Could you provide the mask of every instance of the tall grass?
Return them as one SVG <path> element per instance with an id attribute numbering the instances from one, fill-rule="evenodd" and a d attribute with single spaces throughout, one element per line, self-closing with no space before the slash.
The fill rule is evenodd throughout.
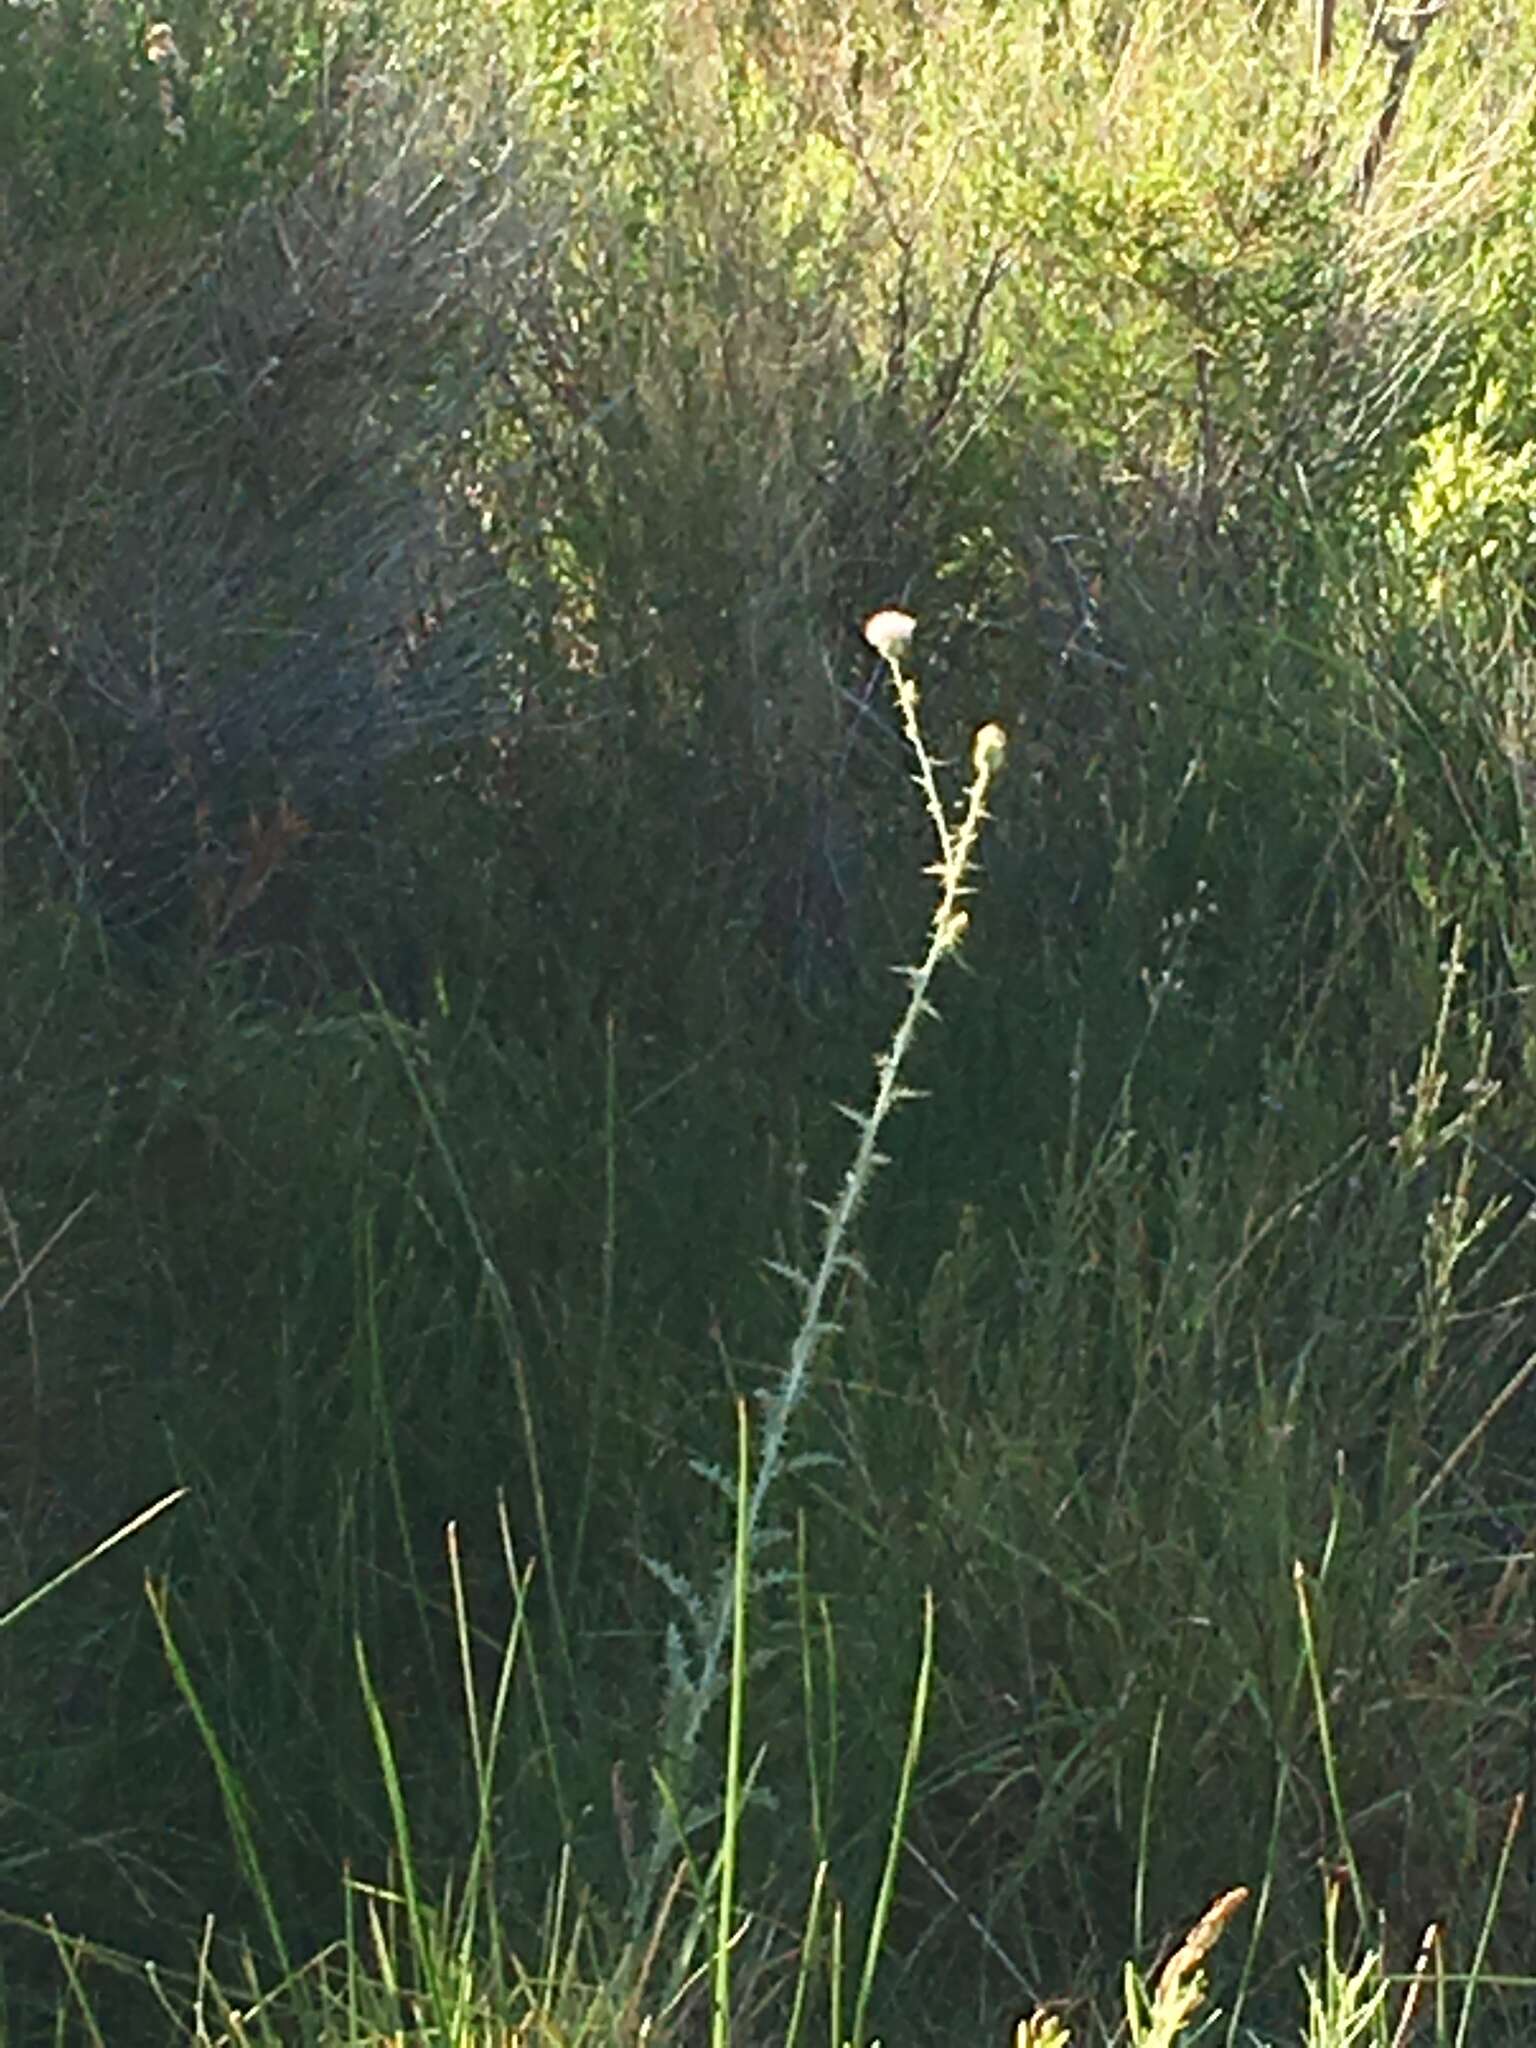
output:
<path id="1" fill-rule="evenodd" d="M 0 174 L 0 1075 L 2 1607 L 179 1487 L 185 1499 L 0 1636 L 4 1787 L 22 1821 L 0 1853 L 0 1908 L 68 1932 L 18 1947 L 15 2032 L 51 2019 L 59 1971 L 100 2032 L 315 2040 L 536 2033 L 932 2037 L 1028 2021 L 1027 2040 L 1219 2023 L 1230 2039 L 1521 2038 L 1529 1960 L 1517 1800 L 1526 1788 L 1530 1136 L 1528 235 L 1530 23 L 1516 6 L 1396 27 L 1289 7 L 401 7 L 371 21 L 270 5 L 241 31 L 193 11 L 153 38 L 63 7 L 8 11 L 0 99 L 23 143 Z M 853 627 L 872 591 L 923 617 L 923 725 Z M 961 905 L 932 913 L 962 843 L 984 906 L 949 972 L 942 1028 L 912 1033 Z M 977 846 L 944 792 L 983 719 L 1007 735 Z M 1246 1886 L 1251 1906 L 1208 1960 L 1178 1946 L 1205 1902 Z M 881 1121 L 905 1088 L 895 1170 L 867 1200 Z M 929 929 L 894 1041 L 888 970 Z"/>

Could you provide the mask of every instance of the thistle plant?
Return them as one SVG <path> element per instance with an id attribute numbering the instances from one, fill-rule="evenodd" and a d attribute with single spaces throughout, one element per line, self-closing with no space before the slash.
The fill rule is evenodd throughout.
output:
<path id="1" fill-rule="evenodd" d="M 687 1832 L 688 1818 L 680 1803 L 689 1786 L 704 1724 L 729 1679 L 744 1591 L 772 1534 L 767 1523 L 767 1501 L 786 1464 L 791 1427 L 805 1398 L 819 1354 L 838 1329 L 835 1297 L 842 1283 L 862 1270 L 850 1244 L 857 1215 L 878 1168 L 888 1162 L 878 1145 L 883 1126 L 899 1102 L 916 1094 L 900 1078 L 921 1019 L 936 1015 L 928 995 L 941 961 L 958 947 L 967 926 L 968 881 L 992 784 L 1001 768 L 1007 740 L 1001 725 L 987 723 L 973 738 L 970 781 L 958 821 L 948 816 L 938 786 L 936 765 L 920 729 L 918 684 L 904 664 L 916 623 L 907 613 L 883 609 L 867 619 L 864 636 L 885 663 L 937 843 L 938 900 L 920 963 L 899 969 L 909 993 L 888 1048 L 876 1057 L 877 1084 L 871 1106 L 863 1111 L 840 1105 L 859 1135 L 835 1200 L 816 1204 L 824 1222 L 819 1256 L 811 1269 L 770 1262 L 800 1298 L 801 1310 L 783 1382 L 763 1404 L 750 1486 L 744 1458 L 734 1479 L 714 1468 L 701 1472 L 732 1499 L 737 1509 L 737 1543 L 712 1604 L 701 1600 L 679 1574 L 658 1561 L 647 1562 L 685 1607 L 694 1639 L 691 1658 L 677 1626 L 668 1629 L 663 1802 L 637 1910 L 644 1915 L 673 1844 Z M 728 1805 L 740 1789 L 726 1785 Z"/>

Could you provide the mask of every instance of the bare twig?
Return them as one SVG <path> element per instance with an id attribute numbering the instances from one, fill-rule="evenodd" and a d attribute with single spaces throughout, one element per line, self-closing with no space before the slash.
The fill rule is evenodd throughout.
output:
<path id="1" fill-rule="evenodd" d="M 1405 28 L 1400 32 L 1387 28 L 1384 12 L 1377 15 L 1373 40 L 1392 55 L 1393 60 L 1383 101 L 1355 176 L 1355 194 L 1362 203 L 1369 198 L 1404 105 L 1410 77 L 1429 27 L 1451 6 L 1453 0 L 1435 0 L 1435 4 L 1412 10 L 1404 16 Z"/>

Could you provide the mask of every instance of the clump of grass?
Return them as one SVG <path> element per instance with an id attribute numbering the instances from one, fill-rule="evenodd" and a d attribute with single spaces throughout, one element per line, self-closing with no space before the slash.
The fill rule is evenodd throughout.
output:
<path id="1" fill-rule="evenodd" d="M 625 1984 L 622 2013 L 603 2012 L 621 2034 L 637 2022 L 683 1872 L 693 1872 L 697 1907 L 681 1934 L 664 2012 L 684 2007 L 707 1973 L 716 2048 L 732 2039 L 733 1957 L 744 1930 L 737 1923 L 737 1843 L 753 1775 L 744 1765 L 748 1606 L 767 1538 L 769 1490 L 792 1462 L 788 1442 L 821 1350 L 838 1331 L 835 1298 L 840 1282 L 860 1269 L 851 1245 L 854 1222 L 884 1157 L 878 1143 L 891 1112 L 911 1093 L 901 1075 L 920 1022 L 936 1015 L 929 995 L 940 965 L 961 944 L 979 837 L 1007 743 L 1000 725 L 985 724 L 973 739 L 970 780 L 957 818 L 950 818 L 919 720 L 919 689 L 905 661 L 915 621 L 887 610 L 871 617 L 865 635 L 887 665 L 937 845 L 938 900 L 921 960 L 904 970 L 909 992 L 888 1049 L 877 1058 L 877 1088 L 868 1111 L 847 1111 L 859 1134 L 837 1198 L 821 1208 L 826 1223 L 815 1267 L 777 1266 L 802 1299 L 787 1374 L 765 1409 L 754 1478 L 747 1407 L 739 1404 L 734 1539 L 717 1606 L 688 1669 L 675 1631 L 669 1640 L 668 1752 L 657 1765 L 661 1791 L 650 1857 L 631 1905 L 632 1961 L 614 1979 Z M 449 1564 L 476 1809 L 467 1871 L 439 1904 L 427 1898 L 401 1763 L 368 1654 L 357 1640 L 357 1676 L 391 1819 L 394 1877 L 386 1887 L 350 1885 L 345 1977 L 338 1985 L 325 1957 L 303 1966 L 291 1953 L 281 1908 L 261 1853 L 248 1788 L 209 1714 L 174 1631 L 167 1589 L 151 1588 L 151 1605 L 170 1666 L 208 1754 L 240 1866 L 260 1909 L 283 1980 L 275 1993 L 251 1983 L 240 1998 L 214 1981 L 204 1950 L 190 2004 L 194 2032 L 215 2011 L 233 2040 L 265 2041 L 281 2010 L 296 2011 L 307 2038 L 326 2039 L 339 2020 L 342 2039 L 471 2038 L 501 2023 L 509 2001 L 521 2003 L 520 2028 L 555 2030 L 574 1961 L 553 1937 L 544 1969 L 507 1983 L 484 1959 L 504 1954 L 495 1881 L 495 1782 L 523 1629 L 529 1573 L 518 1566 L 504 1509 L 501 1541 L 517 1619 L 504 1644 L 489 1710 L 477 1700 L 475 1653 L 455 1530 L 449 1531 Z M 925 1601 L 923 1643 L 896 1803 L 853 1996 L 849 2039 L 861 2045 L 893 1902 L 904 1828 L 913 1793 L 933 1667 L 934 1602 Z M 701 1871 L 690 1838 L 706 1721 L 724 1693 L 729 1701 L 718 1852 Z M 817 1950 L 822 1892 L 819 1880 L 812 1901 L 793 2007 L 801 2014 Z M 833 1909 L 831 1951 L 833 2038 L 842 2041 L 842 1916 Z M 76 1955 L 64 1944 L 59 1955 L 77 2005 L 90 2016 Z M 656 1567 L 701 1620 L 706 1611 L 678 1574 Z M 664 1887 L 666 1866 L 680 1849 L 682 1862 Z M 359 1951 L 372 1955 L 373 1973 L 359 1971 Z"/>
<path id="2" fill-rule="evenodd" d="M 1216 1899 L 1163 1966 L 1150 1993 L 1130 1964 L 1124 1978 L 1127 2032 L 1135 2048 L 1169 2048 L 1193 2022 L 1206 2000 L 1205 1962 L 1229 1924 L 1251 1896 L 1245 1887 L 1234 1888 Z M 1015 2048 L 1070 2048 L 1072 2033 L 1066 2022 L 1053 2011 L 1040 2010 L 1020 2022 L 1014 2036 Z"/>

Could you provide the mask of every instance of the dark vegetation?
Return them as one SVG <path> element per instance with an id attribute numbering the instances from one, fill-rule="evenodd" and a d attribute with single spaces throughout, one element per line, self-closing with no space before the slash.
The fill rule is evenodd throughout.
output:
<path id="1" fill-rule="evenodd" d="M 766 1262 L 808 1263 L 881 1047 L 932 908 L 930 833 L 865 612 L 908 606 L 929 745 L 962 764 L 984 718 L 1009 732 L 964 947 L 923 1030 L 811 1393 L 755 1574 L 738 2036 L 781 2040 L 797 1981 L 821 2017 L 832 1970 L 799 1947 L 817 1863 L 854 1936 L 869 1923 L 906 1736 L 925 1587 L 937 1598 L 934 1688 L 870 2026 L 889 2042 L 981 2037 L 1054 1996 L 1086 2039 L 1215 1893 L 1246 1883 L 1262 1908 L 1212 1969 L 1251 2039 L 1291 2034 L 1331 1872 L 1349 1870 L 1346 1928 L 1403 1968 L 1434 1919 L 1450 1972 L 1484 1971 L 1478 2040 L 1528 2037 L 1532 1866 L 1519 1807 L 1536 1764 L 1527 1559 L 1535 1526 L 1532 1029 L 1533 29 L 1518 4 L 1403 16 L 1248 6 L 828 4 L 190 7 L 173 21 L 48 0 L 0 16 L 0 1612 L 172 1488 L 180 1503 L 0 1635 L 0 1893 L 13 2038 L 92 2011 L 111 2042 L 172 2038 L 141 1961 L 189 2029 L 200 1945 L 233 1999 L 342 1941 L 379 1999 L 347 2034 L 315 2017 L 320 1965 L 243 2039 L 427 2039 L 388 1982 L 390 1887 L 436 1900 L 483 1839 L 444 1526 L 456 1523 L 479 1680 L 522 1629 L 499 1770 L 488 2008 L 536 2034 L 699 2037 L 696 1961 L 644 1876 L 663 1774 L 693 1853 L 677 1897 L 709 1894 L 723 1724 L 680 1753 L 670 1639 L 729 1564 L 735 1404 L 780 1384 L 798 1304 Z M 400 1772 L 381 1770 L 359 1642 Z"/>

